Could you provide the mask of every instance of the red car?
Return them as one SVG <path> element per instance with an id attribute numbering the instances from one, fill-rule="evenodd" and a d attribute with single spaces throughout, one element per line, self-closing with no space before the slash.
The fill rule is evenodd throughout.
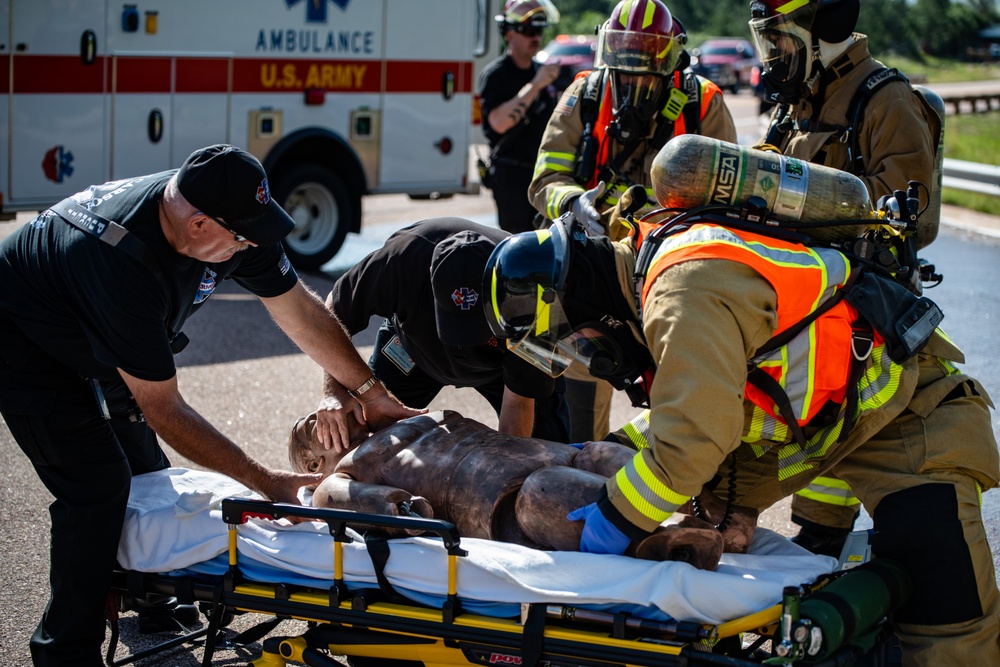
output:
<path id="1" fill-rule="evenodd" d="M 560 73 L 554 84 L 558 91 L 564 91 L 573 80 L 578 72 L 593 70 L 596 47 L 596 36 L 590 35 L 571 35 L 561 34 L 551 41 L 537 54 L 536 59 L 543 63 L 550 59 L 558 60 L 561 64 Z"/>
<path id="2" fill-rule="evenodd" d="M 753 70 L 761 66 L 753 44 L 749 40 L 733 37 L 724 37 L 707 40 L 691 51 L 691 69 L 714 82 L 722 88 L 730 90 L 735 93 L 744 87 L 751 86 Z"/>

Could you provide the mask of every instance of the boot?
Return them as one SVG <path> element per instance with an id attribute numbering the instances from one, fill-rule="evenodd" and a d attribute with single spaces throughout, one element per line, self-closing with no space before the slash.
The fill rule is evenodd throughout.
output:
<path id="1" fill-rule="evenodd" d="M 136 611 L 138 619 L 138 631 L 143 634 L 152 634 L 166 632 L 186 632 L 189 626 L 197 624 L 200 618 L 200 612 L 194 604 L 180 604 L 176 597 L 153 594 L 147 594 L 141 597 L 123 596 L 119 605 L 120 611 Z"/>
<path id="2" fill-rule="evenodd" d="M 798 534 L 791 538 L 792 542 L 818 555 L 824 555 L 839 558 L 852 528 L 835 528 L 809 522 L 803 524 Z"/>

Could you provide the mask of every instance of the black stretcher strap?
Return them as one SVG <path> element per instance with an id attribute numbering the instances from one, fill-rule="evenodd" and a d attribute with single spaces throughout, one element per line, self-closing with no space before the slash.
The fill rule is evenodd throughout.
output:
<path id="1" fill-rule="evenodd" d="M 546 616 L 546 604 L 530 604 L 527 614 L 523 624 L 521 652 L 522 656 L 522 665 L 533 667 L 539 664 L 543 652 L 544 632 Z"/>
<path id="2" fill-rule="evenodd" d="M 409 600 L 397 592 L 385 576 L 384 569 L 391 552 L 387 538 L 381 535 L 369 534 L 364 537 L 369 556 L 372 562 L 380 590 L 384 593 L 391 602 L 402 604 L 409 604 Z"/>

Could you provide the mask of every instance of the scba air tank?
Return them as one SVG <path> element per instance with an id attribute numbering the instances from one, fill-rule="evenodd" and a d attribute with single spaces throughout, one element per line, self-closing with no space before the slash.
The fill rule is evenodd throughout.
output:
<path id="1" fill-rule="evenodd" d="M 859 178 L 849 173 L 771 152 L 753 149 L 699 135 L 685 134 L 674 138 L 665 145 L 654 159 L 651 169 L 652 184 L 657 201 L 662 207 L 685 210 L 707 205 L 744 206 L 752 196 L 762 197 L 775 220 L 787 223 L 809 223 L 830 221 L 872 219 L 873 213 L 866 185 Z M 812 236 L 827 239 L 859 236 L 864 226 L 840 226 L 808 230 Z"/>

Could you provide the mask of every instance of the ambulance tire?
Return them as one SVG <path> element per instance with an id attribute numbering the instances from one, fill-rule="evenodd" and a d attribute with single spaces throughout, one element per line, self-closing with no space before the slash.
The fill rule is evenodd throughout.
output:
<path id="1" fill-rule="evenodd" d="M 284 241 L 284 247 L 293 266 L 299 271 L 317 271 L 337 254 L 343 243 L 356 211 L 357 202 L 351 196 L 343 179 L 334 171 L 322 165 L 308 163 L 291 168 L 276 177 L 273 192 L 274 198 L 295 221 L 296 227 Z"/>

